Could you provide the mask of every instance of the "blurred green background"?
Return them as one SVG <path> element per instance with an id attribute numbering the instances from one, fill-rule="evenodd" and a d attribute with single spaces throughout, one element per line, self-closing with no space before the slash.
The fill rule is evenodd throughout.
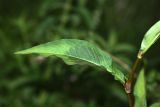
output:
<path id="1" fill-rule="evenodd" d="M 160 0 L 0 0 L 0 107 L 127 107 L 128 105 L 127 97 L 123 89 L 123 86 L 116 81 L 114 79 L 110 74 L 101 69 L 89 66 L 68 66 L 60 59 L 53 57 L 45 58 L 40 56 L 30 55 L 20 56 L 12 54 L 16 51 L 31 47 L 32 46 L 51 41 L 64 38 L 73 38 L 86 40 L 96 44 L 120 60 L 131 66 L 135 59 L 140 46 L 141 41 L 145 32 L 157 21 L 160 19 Z M 160 54 L 160 41 L 158 41 L 147 54 L 141 66 L 145 66 L 146 70 L 147 95 L 148 105 L 159 100 L 160 100 Z"/>

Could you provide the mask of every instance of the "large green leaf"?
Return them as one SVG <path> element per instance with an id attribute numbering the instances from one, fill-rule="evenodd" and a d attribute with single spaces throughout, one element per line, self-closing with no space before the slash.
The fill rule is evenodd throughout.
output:
<path id="1" fill-rule="evenodd" d="M 160 21 L 159 21 L 151 27 L 146 33 L 142 41 L 140 51 L 139 49 L 138 58 L 140 58 L 141 60 L 142 57 L 149 48 L 157 41 L 160 36 Z"/>
<path id="2" fill-rule="evenodd" d="M 73 39 L 61 39 L 63 40 L 59 40 L 36 46 L 29 49 L 28 49 L 21 51 L 15 53 L 18 54 L 29 54 L 34 53 L 48 56 L 53 55 L 54 55 L 63 59 L 66 63 L 71 65 L 76 64 L 82 64 L 86 62 L 89 63 L 105 68 L 108 71 L 113 75 L 114 75 L 115 79 L 121 81 L 119 82 L 124 83 L 126 78 L 124 74 L 117 68 L 112 59 L 111 56 L 100 49 L 96 46 L 86 41 Z"/>
<path id="3" fill-rule="evenodd" d="M 150 106 L 151 107 L 160 107 L 160 102 L 156 103 L 155 103 Z"/>
<path id="4" fill-rule="evenodd" d="M 143 69 L 141 70 L 136 82 L 134 89 L 135 103 L 134 107 L 147 107 L 146 100 L 146 96 L 145 83 L 144 70 Z"/>

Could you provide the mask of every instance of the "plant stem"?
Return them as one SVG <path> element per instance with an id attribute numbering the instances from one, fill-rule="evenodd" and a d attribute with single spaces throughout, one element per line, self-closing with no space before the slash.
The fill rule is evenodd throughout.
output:
<path id="1" fill-rule="evenodd" d="M 129 101 L 129 107 L 133 107 L 133 95 L 131 93 L 127 93 Z"/>
<path id="2" fill-rule="evenodd" d="M 137 58 L 134 64 L 130 73 L 129 74 L 129 78 L 124 85 L 125 90 L 128 96 L 129 102 L 129 107 L 133 107 L 133 100 L 132 87 L 133 86 L 132 83 L 133 85 L 134 76 L 136 72 L 136 69 L 141 60 L 142 59 Z"/>
<path id="3" fill-rule="evenodd" d="M 117 57 L 106 51 L 105 52 L 111 56 L 116 63 L 117 63 L 128 72 L 132 71 L 131 70 L 130 66 L 126 63 Z"/>
<path id="4" fill-rule="evenodd" d="M 142 59 L 137 58 L 130 73 L 129 76 L 129 80 L 131 83 L 131 85 L 134 79 L 134 77 L 136 70 L 136 69 L 141 60 Z"/>
<path id="5" fill-rule="evenodd" d="M 115 61 L 128 72 L 132 71 L 131 70 L 131 69 L 128 64 L 125 63 L 125 62 L 118 58 L 112 55 L 111 55 L 114 61 Z"/>

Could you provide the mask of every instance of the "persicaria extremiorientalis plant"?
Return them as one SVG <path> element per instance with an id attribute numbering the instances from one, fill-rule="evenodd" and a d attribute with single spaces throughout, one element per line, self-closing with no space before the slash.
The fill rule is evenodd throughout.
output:
<path id="1" fill-rule="evenodd" d="M 143 66 L 142 68 L 137 78 L 137 80 L 134 75 L 135 75 L 137 66 L 142 60 L 145 54 L 153 44 L 157 41 L 160 36 L 160 21 L 159 21 L 150 28 L 146 33 L 142 41 L 141 46 L 137 55 L 137 58 L 131 70 L 127 75 L 123 73 L 125 72 L 120 68 L 117 62 L 115 62 L 112 56 L 93 44 L 83 40 L 71 39 L 63 39 L 50 42 L 43 44 L 24 50 L 15 53 L 18 54 L 39 54 L 45 56 L 49 56 L 54 55 L 63 59 L 66 63 L 70 65 L 79 64 L 92 64 L 103 68 L 115 77 L 115 79 L 119 81 L 124 87 L 126 94 L 128 95 L 129 107 L 147 107 L 146 97 L 145 86 L 145 81 L 144 70 Z M 151 107 L 160 107 L 160 103 L 156 103 L 150 106 Z M 136 81 L 135 85 L 134 86 L 133 82 L 135 79 Z M 131 90 L 134 89 L 133 91 Z"/>

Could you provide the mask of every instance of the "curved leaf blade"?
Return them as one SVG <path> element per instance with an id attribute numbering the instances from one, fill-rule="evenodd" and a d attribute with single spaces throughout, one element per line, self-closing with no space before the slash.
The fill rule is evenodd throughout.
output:
<path id="1" fill-rule="evenodd" d="M 153 25 L 146 33 L 142 41 L 140 49 L 138 54 L 138 58 L 140 58 L 141 59 L 148 49 L 157 41 L 160 36 L 160 21 L 159 21 Z"/>
<path id="2" fill-rule="evenodd" d="M 146 97 L 145 82 L 144 71 L 143 68 L 140 72 L 135 85 L 134 90 L 135 102 L 134 107 L 147 107 L 146 101 Z"/>
<path id="3" fill-rule="evenodd" d="M 61 39 L 63 40 L 59 40 L 51 42 L 50 42 L 40 45 L 28 49 L 21 51 L 15 53 L 18 54 L 32 54 L 32 53 L 44 55 L 49 56 L 54 55 L 63 59 L 66 63 L 70 65 L 77 64 L 90 63 L 100 67 L 102 67 L 106 69 L 108 71 L 114 76 L 116 80 L 118 80 L 122 83 L 124 83 L 126 78 L 124 74 L 114 65 L 112 58 L 109 54 L 106 53 L 96 46 L 86 41 L 73 39 Z"/>

